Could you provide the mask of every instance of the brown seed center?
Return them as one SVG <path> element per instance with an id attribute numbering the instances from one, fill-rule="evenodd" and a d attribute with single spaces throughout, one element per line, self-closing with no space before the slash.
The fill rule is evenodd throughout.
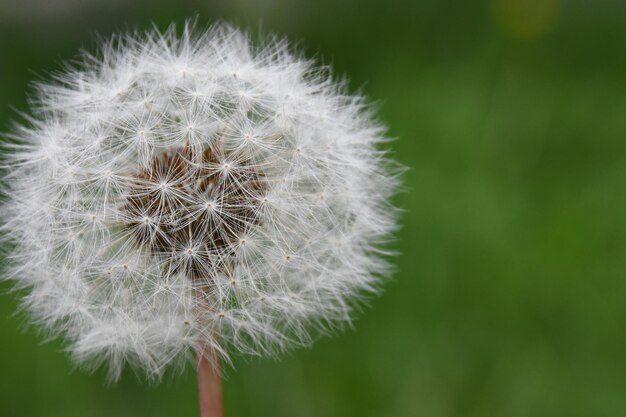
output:
<path id="1" fill-rule="evenodd" d="M 231 265 L 236 254 L 235 247 L 251 226 L 258 223 L 257 209 L 264 189 L 263 175 L 243 152 L 235 150 L 226 150 L 222 147 L 207 147 L 203 151 L 194 153 L 189 146 L 171 147 L 155 156 L 148 167 L 139 171 L 134 177 L 122 210 L 127 228 L 136 242 L 165 263 L 168 269 L 185 272 L 189 277 L 209 282 L 218 270 L 223 270 Z"/>

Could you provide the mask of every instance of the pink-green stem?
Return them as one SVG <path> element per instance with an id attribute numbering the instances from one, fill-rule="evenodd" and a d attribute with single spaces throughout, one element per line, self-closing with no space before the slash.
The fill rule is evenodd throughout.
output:
<path id="1" fill-rule="evenodd" d="M 197 373 L 198 394 L 200 417 L 223 417 L 224 415 L 222 384 L 220 373 L 220 359 L 218 354 L 212 349 L 207 348 L 199 354 Z"/>

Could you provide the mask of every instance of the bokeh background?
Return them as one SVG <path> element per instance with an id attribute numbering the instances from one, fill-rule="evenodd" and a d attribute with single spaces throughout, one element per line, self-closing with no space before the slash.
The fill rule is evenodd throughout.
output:
<path id="1" fill-rule="evenodd" d="M 396 275 L 356 323 L 355 329 L 282 357 L 281 361 L 236 357 L 236 369 L 228 371 L 225 388 L 227 416 L 459 417 L 484 416 L 626 416 L 626 3 L 619 0 L 404 0 L 198 0 L 194 1 L 60 0 L 0 0 L 0 129 L 7 130 L 17 111 L 25 111 L 29 80 L 60 68 L 60 61 L 72 58 L 80 47 L 93 49 L 95 36 L 135 27 L 147 28 L 154 22 L 160 29 L 198 13 L 202 23 L 222 18 L 253 30 L 284 34 L 297 41 L 307 54 L 332 65 L 338 75 L 348 74 L 353 92 L 360 89 L 377 103 L 391 136 L 398 138 L 389 148 L 408 169 L 404 191 L 396 201 L 405 210 L 397 242 Z M 145 384 L 128 372 L 117 385 L 105 386 L 103 371 L 90 376 L 72 367 L 60 341 L 45 342 L 14 313 L 16 304 L 8 283 L 0 283 L 0 416 L 30 417 L 193 416 L 197 415 L 195 376 L 191 368 L 156 385 Z"/>

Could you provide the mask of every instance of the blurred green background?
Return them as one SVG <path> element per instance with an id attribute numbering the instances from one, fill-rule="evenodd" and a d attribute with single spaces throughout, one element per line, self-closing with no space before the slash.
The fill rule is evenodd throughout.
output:
<path id="1" fill-rule="evenodd" d="M 626 3 L 622 1 L 493 0 L 489 1 L 279 0 L 159 1 L 0 0 L 0 128 L 6 130 L 15 110 L 25 110 L 29 79 L 57 69 L 81 47 L 93 48 L 95 36 L 134 27 L 147 28 L 153 21 L 161 28 L 199 12 L 201 23 L 222 18 L 256 31 L 259 26 L 298 41 L 307 54 L 332 64 L 337 74 L 348 74 L 353 91 L 360 88 L 380 106 L 380 116 L 397 139 L 391 146 L 396 158 L 409 167 L 398 203 L 405 211 L 398 239 L 397 274 L 356 323 L 355 329 L 282 357 L 280 361 L 236 357 L 236 369 L 228 371 L 225 388 L 227 416 L 428 416 L 626 416 L 626 199 Z M 71 366 L 59 340 L 47 343 L 13 314 L 17 305 L 6 282 L 0 286 L 0 416 L 152 416 L 193 416 L 197 415 L 195 377 L 191 368 L 156 385 L 145 384 L 129 373 L 115 386 L 105 387 L 103 371 L 90 376 Z"/>

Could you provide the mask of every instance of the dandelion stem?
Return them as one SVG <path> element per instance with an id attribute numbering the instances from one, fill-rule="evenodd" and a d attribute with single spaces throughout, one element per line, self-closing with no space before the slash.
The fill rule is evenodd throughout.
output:
<path id="1" fill-rule="evenodd" d="M 220 359 L 218 354 L 213 349 L 207 348 L 199 354 L 197 373 L 198 393 L 200 417 L 223 417 L 224 415 L 222 384 L 220 373 Z"/>

